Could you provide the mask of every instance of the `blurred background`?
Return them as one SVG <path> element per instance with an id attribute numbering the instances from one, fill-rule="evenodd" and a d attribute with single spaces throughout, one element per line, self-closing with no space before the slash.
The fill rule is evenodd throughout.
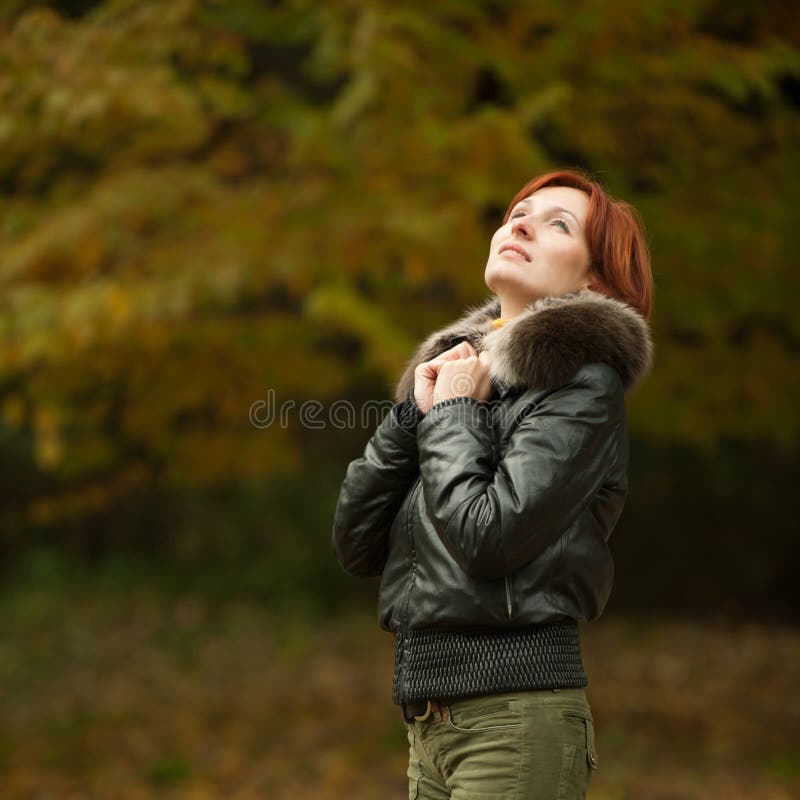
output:
<path id="1" fill-rule="evenodd" d="M 644 216 L 656 280 L 653 372 L 628 399 L 631 451 L 630 498 L 613 538 L 618 578 L 606 615 L 582 631 L 601 761 L 590 798 L 794 798 L 800 796 L 800 650 L 796 506 L 800 412 L 797 189 L 800 170 L 800 10 L 797 4 L 735 0 L 585 2 L 214 0 L 3 1 L 0 5 L 0 746 L 2 798 L 303 798 L 405 798 L 407 745 L 397 708 L 391 704 L 392 640 L 377 626 L 377 581 L 345 577 L 331 555 L 330 526 L 341 480 L 381 417 L 333 425 L 329 411 L 337 401 L 385 403 L 417 341 L 489 295 L 482 278 L 490 239 L 509 200 L 529 178 L 554 168 L 582 167 Z"/>

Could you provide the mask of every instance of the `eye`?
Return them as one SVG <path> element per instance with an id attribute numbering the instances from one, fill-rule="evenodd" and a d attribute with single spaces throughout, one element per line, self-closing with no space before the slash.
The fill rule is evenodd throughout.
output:
<path id="1" fill-rule="evenodd" d="M 562 219 L 557 219 L 552 222 L 556 223 L 560 223 L 560 224 L 565 232 L 569 233 L 570 231 L 568 224 Z M 509 219 L 514 219 L 525 215 L 524 210 L 517 210 L 510 215 Z"/>

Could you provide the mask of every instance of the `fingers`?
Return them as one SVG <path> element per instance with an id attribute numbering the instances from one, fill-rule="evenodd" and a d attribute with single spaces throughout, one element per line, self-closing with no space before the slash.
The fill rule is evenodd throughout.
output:
<path id="1" fill-rule="evenodd" d="M 432 361 L 420 363 L 415 369 L 415 378 L 427 381 L 435 380 L 438 373 L 439 368 L 443 362 L 437 362 L 432 360 Z"/>
<path id="2" fill-rule="evenodd" d="M 488 351 L 477 355 L 471 355 L 455 360 L 450 360 L 440 366 L 432 395 L 437 401 L 454 397 L 463 396 L 472 397 L 478 400 L 488 400 L 493 390 L 489 374 L 490 358 Z"/>
<path id="3" fill-rule="evenodd" d="M 449 360 L 439 366 L 438 373 L 439 377 L 443 374 L 450 375 L 456 374 L 463 371 L 473 372 L 474 371 L 484 371 L 488 369 L 489 363 L 488 355 L 482 354 L 478 355 L 471 355 L 455 360 Z"/>
<path id="4" fill-rule="evenodd" d="M 490 362 L 490 354 L 487 350 L 479 353 L 474 353 L 456 358 L 451 358 L 446 361 L 439 364 L 439 371 L 444 368 L 451 369 L 460 367 L 454 362 L 463 362 L 462 366 L 469 365 L 470 368 L 475 365 L 488 369 Z M 427 362 L 432 364 L 435 362 Z"/>
<path id="5" fill-rule="evenodd" d="M 467 381 L 474 381 L 480 371 L 488 375 L 489 357 L 488 351 L 483 351 L 479 356 L 472 345 L 466 341 L 462 341 L 449 350 L 445 351 L 429 361 L 418 364 L 415 370 L 415 395 L 421 400 L 420 407 L 425 410 L 425 398 L 432 393 L 444 369 L 448 374 L 447 381 L 453 381 L 453 370 L 468 370 Z M 465 392 L 463 387 L 457 387 L 461 389 L 458 394 L 472 394 L 468 388 Z M 478 373 L 472 375 L 477 367 Z"/>
<path id="6" fill-rule="evenodd" d="M 432 359 L 427 363 L 439 364 L 439 365 L 448 361 L 452 361 L 478 355 L 470 343 L 464 340 L 448 350 L 441 353 Z"/>
<path id="7" fill-rule="evenodd" d="M 446 362 L 470 357 L 471 356 L 477 356 L 477 352 L 471 344 L 466 341 L 462 341 L 450 349 L 443 352 L 426 362 L 420 363 L 417 368 L 418 369 L 427 365 L 439 366 Z"/>
<path id="8" fill-rule="evenodd" d="M 448 350 L 439 355 L 437 358 L 445 360 L 453 360 L 461 358 L 466 358 L 470 356 L 477 356 L 477 352 L 474 348 L 468 341 L 464 340 Z"/>

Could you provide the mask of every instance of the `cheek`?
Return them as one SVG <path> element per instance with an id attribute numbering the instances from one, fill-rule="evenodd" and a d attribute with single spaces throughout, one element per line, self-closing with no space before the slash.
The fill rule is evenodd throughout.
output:
<path id="1" fill-rule="evenodd" d="M 579 270 L 583 268 L 584 264 L 588 264 L 589 258 L 587 249 L 578 242 L 571 241 L 564 243 L 559 249 L 561 259 L 569 266 L 574 269 Z"/>
<path id="2" fill-rule="evenodd" d="M 490 249 L 495 250 L 499 242 L 503 236 L 505 231 L 505 226 L 497 230 L 492 237 L 490 243 Z"/>

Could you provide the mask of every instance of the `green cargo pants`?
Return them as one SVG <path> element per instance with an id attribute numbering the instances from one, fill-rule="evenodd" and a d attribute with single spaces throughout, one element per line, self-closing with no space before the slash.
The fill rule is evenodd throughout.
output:
<path id="1" fill-rule="evenodd" d="M 562 689 L 506 693 L 441 703 L 439 711 L 433 711 L 426 720 L 406 723 L 409 745 L 409 800 L 574 800 L 585 797 L 593 770 L 597 768 L 593 721 L 584 689 Z"/>

